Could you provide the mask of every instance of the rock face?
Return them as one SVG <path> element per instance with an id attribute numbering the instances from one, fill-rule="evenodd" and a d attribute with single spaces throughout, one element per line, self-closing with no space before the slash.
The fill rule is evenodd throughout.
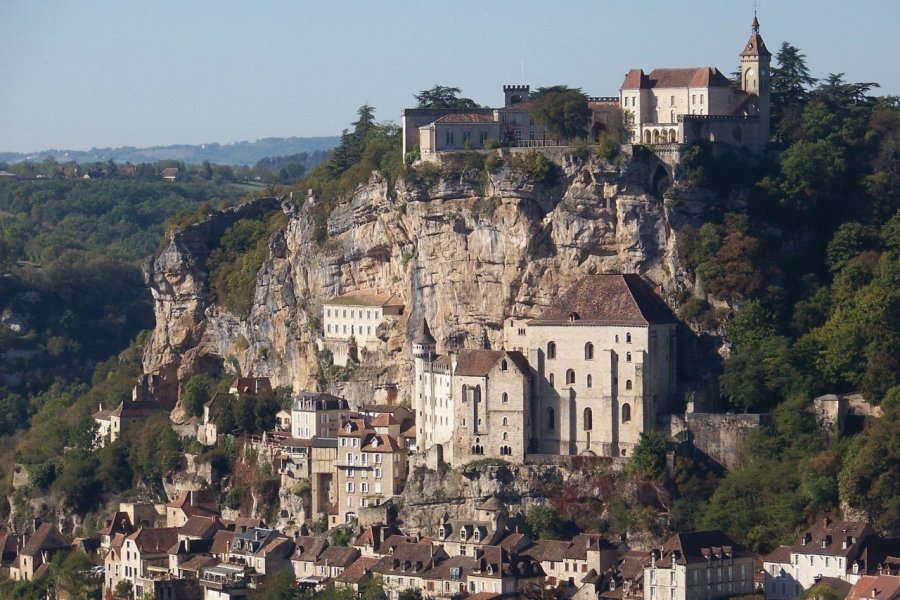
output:
<path id="1" fill-rule="evenodd" d="M 286 205 L 290 225 L 270 239 L 270 258 L 259 272 L 253 309 L 241 318 L 209 303 L 203 280 L 204 260 L 226 226 L 236 219 L 274 208 L 275 199 L 263 199 L 214 216 L 175 234 L 148 274 L 154 298 L 157 324 L 145 354 L 145 371 L 160 374 L 171 384 L 209 363 L 238 363 L 243 373 L 271 377 L 273 385 L 290 385 L 295 390 L 317 387 L 315 344 L 324 299 L 363 288 L 394 292 L 407 303 L 403 317 L 384 333 L 382 350 L 369 354 L 347 382 L 331 385 L 353 403 L 377 399 L 384 389 L 400 390 L 401 401 L 408 386 L 412 363 L 406 339 L 425 316 L 438 342 L 438 351 L 480 343 L 483 331 L 494 347 L 501 345 L 503 318 L 535 316 L 559 293 L 585 274 L 604 272 L 638 272 L 661 286 L 664 292 L 693 287 L 679 271 L 672 224 L 699 223 L 707 197 L 673 187 L 664 199 L 646 190 L 659 188 L 660 174 L 667 174 L 666 166 L 652 156 L 623 161 L 618 167 L 597 158 L 582 162 L 560 157 L 557 184 L 548 187 L 504 166 L 487 178 L 477 171 L 446 173 L 432 186 L 399 180 L 394 188 L 377 173 L 334 209 L 327 221 L 327 242 L 315 244 L 317 201 L 309 200 L 299 209 Z"/>

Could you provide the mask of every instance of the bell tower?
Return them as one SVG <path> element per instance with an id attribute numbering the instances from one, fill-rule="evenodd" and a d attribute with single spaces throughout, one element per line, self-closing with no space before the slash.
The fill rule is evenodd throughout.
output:
<path id="1" fill-rule="evenodd" d="M 770 70 L 771 54 L 766 47 L 759 31 L 761 26 L 755 13 L 754 15 L 751 34 L 740 56 L 741 88 L 744 92 L 756 96 L 757 115 L 760 121 L 760 143 L 764 145 L 769 140 L 770 124 Z"/>

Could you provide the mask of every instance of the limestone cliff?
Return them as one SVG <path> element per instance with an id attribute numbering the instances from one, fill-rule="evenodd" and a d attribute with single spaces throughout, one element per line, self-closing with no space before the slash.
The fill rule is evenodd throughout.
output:
<path id="1" fill-rule="evenodd" d="M 500 345 L 505 316 L 533 316 L 576 279 L 589 272 L 639 272 L 668 292 L 690 286 L 678 268 L 673 229 L 700 219 L 710 198 L 693 190 L 668 189 L 665 200 L 657 191 L 670 170 L 653 156 L 625 160 L 617 166 L 597 158 L 581 161 L 559 154 L 560 175 L 552 186 L 536 182 L 523 173 L 504 167 L 486 177 L 481 171 L 446 171 L 432 184 L 400 180 L 393 188 L 378 172 L 334 209 L 327 221 L 328 240 L 320 246 L 313 241 L 317 204 L 314 198 L 302 204 L 284 203 L 291 217 L 287 228 L 270 239 L 270 257 L 258 274 L 254 305 L 247 316 L 235 316 L 209 302 L 202 274 L 205 258 L 226 226 L 240 216 L 274 208 L 274 199 L 259 200 L 171 235 L 167 249 L 157 258 L 148 275 L 155 302 L 157 323 L 145 355 L 145 371 L 160 374 L 171 384 L 207 364 L 237 361 L 242 372 L 271 377 L 274 385 L 291 385 L 295 390 L 316 387 L 315 340 L 323 301 L 340 293 L 373 288 L 398 294 L 407 304 L 403 317 L 383 334 L 383 349 L 368 356 L 339 389 L 351 402 L 368 401 L 389 389 L 406 390 L 411 367 L 407 338 L 423 316 L 427 317 L 441 352 L 449 347 L 478 344 L 484 330 L 491 344 Z"/>

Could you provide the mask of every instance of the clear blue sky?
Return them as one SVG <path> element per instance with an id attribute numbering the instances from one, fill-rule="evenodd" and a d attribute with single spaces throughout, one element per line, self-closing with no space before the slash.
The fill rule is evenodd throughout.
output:
<path id="1" fill-rule="evenodd" d="M 2 0 L 0 12 L 0 151 L 34 151 L 51 148 L 84 150 L 93 147 L 241 141 L 269 137 L 336 135 L 354 119 L 356 108 L 365 103 L 375 106 L 377 119 L 399 121 L 400 108 L 414 105 L 412 94 L 436 84 L 455 86 L 480 103 L 495 105 L 502 101 L 501 84 L 521 82 L 523 60 L 526 81 L 534 87 L 559 83 L 581 88 L 590 95 L 615 95 L 628 68 L 716 66 L 726 73 L 734 71 L 753 16 L 753 0 L 686 0 L 682 2 L 587 0 L 489 2 L 420 0 L 244 1 L 207 0 L 135 2 L 108 0 Z M 758 0 L 762 35 L 773 54 L 785 39 L 801 49 L 814 76 L 843 71 L 849 81 L 879 81 L 882 94 L 900 94 L 900 42 L 896 31 L 900 20 L 899 0 Z"/>

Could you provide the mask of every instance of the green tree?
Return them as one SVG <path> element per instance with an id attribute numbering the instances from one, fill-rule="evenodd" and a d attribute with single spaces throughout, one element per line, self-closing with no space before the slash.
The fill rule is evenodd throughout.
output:
<path id="1" fill-rule="evenodd" d="M 560 517 L 556 509 L 549 505 L 539 505 L 531 508 L 526 515 L 526 523 L 529 528 L 535 537 L 542 539 L 560 539 L 563 527 Z"/>
<path id="2" fill-rule="evenodd" d="M 585 139 L 591 116 L 591 111 L 588 104 L 587 96 L 579 90 L 562 85 L 546 87 L 541 87 L 529 97 L 529 112 L 536 122 L 543 124 L 551 134 L 563 140 Z"/>
<path id="3" fill-rule="evenodd" d="M 662 433 L 651 431 L 651 432 L 641 432 L 639 442 L 632 454 L 627 466 L 628 472 L 640 474 L 645 477 L 658 479 L 665 473 L 666 463 L 666 453 L 668 449 L 668 442 Z"/>
<path id="4" fill-rule="evenodd" d="M 462 98 L 458 96 L 461 92 L 460 88 L 435 85 L 430 89 L 422 91 L 414 96 L 418 103 L 418 108 L 446 109 L 461 109 L 480 108 L 480 106 L 472 100 L 468 98 Z"/>
<path id="5" fill-rule="evenodd" d="M 387 600 L 387 596 L 384 590 L 383 581 L 380 575 L 375 575 L 364 584 L 363 583 L 360 593 L 360 600 Z"/>
<path id="6" fill-rule="evenodd" d="M 124 579 L 119 581 L 115 587 L 115 597 L 122 599 L 131 599 L 133 595 L 133 585 L 130 579 Z"/>
<path id="7" fill-rule="evenodd" d="M 65 505 L 80 514 L 85 514 L 94 508 L 100 501 L 101 483 L 96 479 L 97 463 L 96 458 L 84 450 L 72 451 L 66 454 L 61 474 L 54 485 L 54 489 L 61 495 Z"/>
<path id="8" fill-rule="evenodd" d="M 399 593 L 399 600 L 422 600 L 422 591 L 418 588 L 407 588 Z"/>
<path id="9" fill-rule="evenodd" d="M 806 63 L 806 57 L 796 47 L 785 41 L 776 55 L 775 65 L 771 71 L 771 116 L 775 132 L 784 141 L 793 141 L 799 135 L 800 117 L 803 107 L 809 98 L 811 89 L 817 81 L 811 76 Z"/>
<path id="10" fill-rule="evenodd" d="M 201 416 L 203 413 L 203 406 L 211 397 L 214 385 L 212 380 L 206 373 L 199 373 L 190 377 L 185 385 L 184 389 L 182 402 L 185 412 L 190 416 Z"/>
<path id="11" fill-rule="evenodd" d="M 90 570 L 94 565 L 86 553 L 75 551 L 67 553 L 58 553 L 54 558 L 51 568 L 55 573 L 61 589 L 67 593 L 67 598 L 74 600 L 88 600 L 100 597 L 101 587 L 101 580 Z"/>

